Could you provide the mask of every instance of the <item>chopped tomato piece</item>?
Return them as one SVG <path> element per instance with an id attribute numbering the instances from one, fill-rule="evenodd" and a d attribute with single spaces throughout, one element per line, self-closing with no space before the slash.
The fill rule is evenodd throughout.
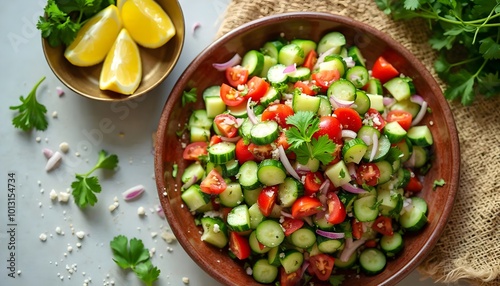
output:
<path id="1" fill-rule="evenodd" d="M 238 90 L 224 83 L 221 85 L 220 92 L 220 96 L 224 103 L 228 106 L 237 106 L 243 102 L 245 101 L 245 94 L 243 94 Z"/>
<path id="2" fill-rule="evenodd" d="M 266 217 L 270 215 L 274 206 L 275 205 L 278 194 L 278 187 L 276 186 L 268 186 L 264 188 L 263 188 L 258 197 L 257 201 L 259 208 L 262 213 Z"/>
<path id="3" fill-rule="evenodd" d="M 255 158 L 253 153 L 249 151 L 249 145 L 245 145 L 245 141 L 242 137 L 236 144 L 236 148 L 235 153 L 237 161 L 238 159 L 239 164 L 242 164 L 247 161 L 254 160 L 255 160 Z"/>
<path id="4" fill-rule="evenodd" d="M 342 107 L 335 109 L 334 113 L 341 124 L 343 130 L 351 130 L 357 133 L 362 126 L 362 122 L 361 118 L 357 112 L 353 109 L 345 107 Z"/>
<path id="5" fill-rule="evenodd" d="M 199 160 L 199 157 L 208 155 L 208 144 L 205 142 L 195 142 L 188 145 L 187 145 L 183 152 L 183 159 L 188 160 Z"/>
<path id="6" fill-rule="evenodd" d="M 384 57 L 380 56 L 375 62 L 372 69 L 372 77 L 377 78 L 382 82 L 380 83 L 384 83 L 393 78 L 399 75 L 399 73 L 397 69 L 392 66 Z"/>
<path id="7" fill-rule="evenodd" d="M 356 239 L 360 239 L 364 233 L 363 228 L 362 222 L 358 221 L 357 219 L 353 218 L 351 222 L 352 234 L 352 236 Z"/>
<path id="8" fill-rule="evenodd" d="M 305 81 L 298 81 L 294 84 L 294 88 L 299 89 L 303 94 L 312 95 L 316 95 L 319 89 L 318 86 L 314 85 L 311 81 L 303 82 Z"/>
<path id="9" fill-rule="evenodd" d="M 419 192 L 423 189 L 423 185 L 413 172 L 410 170 L 411 173 L 409 182 L 408 183 L 404 188 L 405 191 L 414 192 Z"/>
<path id="10" fill-rule="evenodd" d="M 387 122 L 390 122 L 397 121 L 399 124 L 403 129 L 407 130 L 411 127 L 412 119 L 412 114 L 406 111 L 402 110 L 391 110 L 387 115 Z"/>
<path id="11" fill-rule="evenodd" d="M 241 260 L 245 259 L 249 257 L 251 253 L 251 250 L 248 239 L 246 237 L 242 236 L 235 232 L 230 232 L 229 247 L 229 249 L 237 258 Z"/>
<path id="12" fill-rule="evenodd" d="M 344 204 L 342 203 L 336 193 L 330 191 L 327 195 L 327 201 L 328 211 L 327 216 L 326 218 L 329 223 L 334 224 L 338 224 L 342 223 L 345 219 L 347 214 Z"/>
<path id="13" fill-rule="evenodd" d="M 331 84 L 333 82 L 339 79 L 340 78 L 340 74 L 338 70 L 323 70 L 312 74 L 312 78 L 315 82 L 321 89 L 323 92 L 327 92 L 326 91 Z"/>
<path id="14" fill-rule="evenodd" d="M 364 247 L 371 248 L 375 248 L 377 245 L 377 241 L 374 239 L 369 239 L 371 240 L 367 240 L 364 245 L 366 246 Z"/>
<path id="15" fill-rule="evenodd" d="M 210 138 L 209 145 L 209 146 L 213 146 L 214 145 L 222 142 L 222 140 L 220 136 L 218 135 L 214 135 Z"/>
<path id="16" fill-rule="evenodd" d="M 331 256 L 323 253 L 321 253 L 310 257 L 309 261 L 310 263 L 309 267 L 311 268 L 311 272 L 320 280 L 323 281 L 327 281 L 329 278 L 331 274 L 334 267 L 334 263 L 335 259 Z"/>
<path id="17" fill-rule="evenodd" d="M 372 229 L 382 234 L 382 235 L 391 236 L 393 235 L 392 219 L 390 217 L 384 216 L 379 216 L 374 222 L 372 226 Z"/>
<path id="18" fill-rule="evenodd" d="M 370 108 L 365 114 L 365 119 L 366 119 L 370 120 L 373 124 L 372 126 L 381 132 L 384 127 L 385 127 L 386 123 L 384 119 L 380 113 L 375 109 L 374 108 Z"/>
<path id="19" fill-rule="evenodd" d="M 284 104 L 274 104 L 267 107 L 262 114 L 262 118 L 261 116 L 262 121 L 273 120 L 277 122 L 281 127 L 285 128 L 287 127 L 286 118 L 294 114 L 293 108 L 289 106 Z"/>
<path id="20" fill-rule="evenodd" d="M 356 171 L 357 175 L 356 180 L 356 182 L 360 185 L 366 184 L 370 186 L 375 186 L 378 182 L 379 177 L 380 179 L 380 171 L 377 165 L 373 163 L 361 163 L 358 167 Z"/>
<path id="21" fill-rule="evenodd" d="M 272 145 L 268 144 L 264 145 L 257 145 L 251 142 L 248 146 L 248 150 L 252 153 L 255 159 L 255 160 L 260 161 L 271 158 L 273 149 Z"/>
<path id="22" fill-rule="evenodd" d="M 316 64 L 318 56 L 317 52 L 315 50 L 311 50 L 306 56 L 302 65 L 304 67 L 306 67 L 312 71 L 314 68 L 314 67 Z"/>
<path id="23" fill-rule="evenodd" d="M 285 132 L 281 132 L 279 136 L 275 141 L 275 142 L 277 146 L 281 146 L 286 150 L 288 149 L 290 145 L 287 139 Z"/>
<path id="24" fill-rule="evenodd" d="M 321 116 L 320 119 L 319 126 L 319 130 L 314 133 L 313 138 L 319 139 L 318 138 L 323 135 L 327 135 L 331 140 L 338 144 L 342 144 L 342 129 L 340 121 L 335 117 L 331 116 Z"/>
<path id="25" fill-rule="evenodd" d="M 293 203 L 293 204 L 291 209 L 293 218 L 299 219 L 305 217 L 310 216 L 319 212 L 322 211 L 322 204 L 319 200 L 319 199 L 315 197 L 310 197 L 304 196 L 299 198 Z"/>
<path id="26" fill-rule="evenodd" d="M 309 196 L 319 191 L 320 187 L 323 183 L 325 180 L 321 172 L 317 171 L 318 172 L 308 172 L 305 177 L 304 186 L 306 195 Z"/>
<path id="27" fill-rule="evenodd" d="M 304 221 L 300 219 L 296 219 L 287 217 L 285 217 L 283 222 L 281 224 L 284 230 L 285 236 L 289 236 L 290 235 L 294 232 L 299 229 L 304 225 Z"/>
<path id="28" fill-rule="evenodd" d="M 284 268 L 285 267 L 280 267 L 280 286 L 298 286 L 301 279 L 301 270 L 300 268 L 297 270 L 291 273 L 287 274 Z"/>
<path id="29" fill-rule="evenodd" d="M 266 81 L 260 77 L 254 76 L 247 83 L 248 92 L 246 96 L 251 98 L 254 101 L 258 101 L 265 95 L 269 88 L 270 84 Z"/>
<path id="30" fill-rule="evenodd" d="M 241 66 L 236 66 L 228 68 L 227 67 L 225 74 L 226 78 L 231 86 L 237 88 L 239 84 L 240 85 L 247 83 L 249 73 L 248 69 L 245 68 Z"/>
<path id="31" fill-rule="evenodd" d="M 238 134 L 238 129 L 236 126 L 237 122 L 235 117 L 229 114 L 218 114 L 214 119 L 214 123 L 221 134 L 222 136 L 227 137 L 229 138 L 234 137 Z"/>
<path id="32" fill-rule="evenodd" d="M 223 192 L 227 187 L 226 183 L 220 174 L 214 169 L 212 169 L 208 174 L 202 181 L 200 185 L 201 191 L 202 191 L 208 194 L 219 194 Z"/>

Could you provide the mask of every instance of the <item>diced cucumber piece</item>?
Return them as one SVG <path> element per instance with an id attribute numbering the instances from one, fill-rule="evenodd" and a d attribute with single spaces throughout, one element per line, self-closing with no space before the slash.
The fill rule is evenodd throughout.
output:
<path id="1" fill-rule="evenodd" d="M 257 227 L 255 231 L 256 233 L 256 237 L 259 242 L 265 246 L 272 248 L 280 245 L 283 241 L 285 237 L 284 232 L 280 224 L 273 220 L 268 219 L 261 222 Z"/>
<path id="2" fill-rule="evenodd" d="M 316 172 L 319 168 L 320 165 L 320 161 L 316 158 L 309 158 L 307 163 L 306 164 L 302 164 L 297 161 L 295 161 L 294 166 L 293 164 L 294 169 L 306 169 L 311 171 L 312 172 Z"/>
<path id="3" fill-rule="evenodd" d="M 250 247 L 252 251 L 258 254 L 261 254 L 269 252 L 272 248 L 264 245 L 259 242 L 256 237 L 256 231 L 252 231 L 249 236 L 249 241 Z"/>
<path id="4" fill-rule="evenodd" d="M 356 93 L 356 98 L 352 107 L 355 110 L 362 116 L 369 110 L 371 106 L 371 102 L 370 99 L 366 93 L 362 90 L 357 90 Z"/>
<path id="5" fill-rule="evenodd" d="M 203 228 L 203 233 L 200 239 L 220 248 L 224 248 L 228 242 L 227 232 L 227 228 L 224 222 L 221 218 L 217 217 L 202 217 L 201 220 L 201 224 Z"/>
<path id="6" fill-rule="evenodd" d="M 409 99 L 406 100 L 398 101 L 391 106 L 390 108 L 391 112 L 393 110 L 401 110 L 406 111 L 412 114 L 412 118 L 415 118 L 417 115 L 421 107 L 419 104 L 413 102 Z"/>
<path id="7" fill-rule="evenodd" d="M 321 38 L 318 44 L 317 50 L 318 54 L 321 54 L 331 49 L 333 54 L 339 54 L 343 46 L 346 45 L 346 41 L 345 36 L 341 33 L 336 31 L 325 34 L 322 38 Z"/>
<path id="8" fill-rule="evenodd" d="M 349 68 L 346 73 L 345 78 L 353 83 L 356 88 L 361 88 L 365 86 L 368 82 L 369 78 L 368 70 L 365 67 L 361 66 L 355 66 L 350 68 Z"/>
<path id="9" fill-rule="evenodd" d="M 335 187 L 339 187 L 347 183 L 351 180 L 348 169 L 345 163 L 341 160 L 335 164 L 328 167 L 325 172 L 326 176 L 331 180 Z"/>
<path id="10" fill-rule="evenodd" d="M 380 240 L 380 246 L 382 250 L 386 255 L 388 257 L 393 257 L 395 256 L 403 250 L 404 244 L 402 235 L 398 232 L 393 232 L 395 233 L 391 236 L 384 235 Z"/>
<path id="11" fill-rule="evenodd" d="M 357 138 L 363 139 L 364 142 L 369 145 L 373 144 L 373 136 L 376 135 L 378 139 L 380 136 L 380 131 L 372 126 L 364 125 L 359 129 L 359 130 L 357 134 Z"/>
<path id="12" fill-rule="evenodd" d="M 375 162 L 375 164 L 379 170 L 380 172 L 380 176 L 377 182 L 377 184 L 382 184 L 390 180 L 393 173 L 393 169 L 391 164 L 387 161 L 386 160 L 382 160 L 382 161 Z"/>
<path id="13" fill-rule="evenodd" d="M 375 275 L 383 271 L 386 265 L 387 260 L 385 254 L 377 248 L 366 248 L 360 253 L 359 258 L 359 263 L 362 271 L 369 275 Z"/>
<path id="14" fill-rule="evenodd" d="M 283 183 L 286 177 L 286 171 L 283 165 L 280 161 L 273 159 L 265 159 L 259 164 L 257 172 L 257 176 L 259 181 L 263 184 L 267 186 L 271 186 L 276 185 Z"/>
<path id="15" fill-rule="evenodd" d="M 251 206 L 248 210 L 250 218 L 250 225 L 251 229 L 256 229 L 259 224 L 265 219 L 265 217 L 260 210 L 260 209 L 257 203 L 255 203 L 251 205 Z"/>
<path id="16" fill-rule="evenodd" d="M 321 236 L 317 236 L 317 241 L 318 249 L 323 253 L 327 253 L 331 254 L 336 252 L 336 251 L 340 249 L 343 244 L 342 240 L 336 239 L 331 239 Z"/>
<path id="17" fill-rule="evenodd" d="M 298 81 L 301 81 L 309 79 L 311 75 L 311 72 L 309 68 L 305 67 L 297 67 L 296 70 L 287 74 L 289 79 L 289 81 L 294 83 Z"/>
<path id="18" fill-rule="evenodd" d="M 395 186 L 391 186 L 390 184 L 384 184 L 377 187 L 377 201 L 380 202 L 379 207 L 380 213 L 385 216 L 393 217 L 399 215 L 400 212 L 403 206 L 403 198 L 402 193 L 403 193 L 402 189 L 397 189 L 393 190 Z"/>
<path id="19" fill-rule="evenodd" d="M 414 156 L 413 160 L 414 162 L 414 166 L 415 168 L 419 168 L 423 166 L 428 162 L 429 158 L 428 151 L 423 147 L 416 145 L 414 146 L 413 147 L 413 152 L 412 156 Z"/>
<path id="20" fill-rule="evenodd" d="M 281 48 L 278 54 L 278 63 L 287 66 L 295 64 L 298 65 L 302 65 L 304 61 L 305 57 L 305 55 L 304 51 L 301 47 L 296 44 L 292 43 L 286 45 Z"/>
<path id="21" fill-rule="evenodd" d="M 217 144 L 213 145 L 208 148 L 209 160 L 217 164 L 223 164 L 235 159 L 235 152 L 236 146 L 234 143 L 230 142 L 222 142 Z"/>
<path id="22" fill-rule="evenodd" d="M 181 198 L 187 206 L 188 207 L 190 211 L 194 211 L 210 202 L 210 195 L 206 194 L 207 193 L 202 192 L 200 186 L 196 184 L 194 184 L 189 187 L 189 188 L 182 192 L 181 197 Z"/>
<path id="23" fill-rule="evenodd" d="M 275 41 L 270 41 L 265 43 L 261 49 L 261 52 L 265 55 L 267 55 L 277 60 L 278 58 L 279 50 L 284 46 L 283 42 L 277 40 Z"/>
<path id="24" fill-rule="evenodd" d="M 239 165 L 237 160 L 231 160 L 224 164 L 222 164 L 220 165 L 222 174 L 226 178 L 235 176 L 238 173 L 239 169 Z"/>
<path id="25" fill-rule="evenodd" d="M 402 227 L 408 231 L 414 232 L 419 230 L 425 226 L 428 220 L 426 215 L 427 209 L 427 204 L 421 199 L 414 199 L 417 197 L 411 197 L 412 202 L 410 207 L 405 207 L 405 212 L 400 216 L 399 221 Z"/>
<path id="26" fill-rule="evenodd" d="M 248 139 L 250 139 L 250 132 L 253 126 L 253 124 L 247 117 L 243 122 L 238 130 L 238 134 L 242 137 Z"/>
<path id="27" fill-rule="evenodd" d="M 339 55 L 335 54 L 330 55 L 326 56 L 324 62 L 320 63 L 318 67 L 320 71 L 327 70 L 335 70 L 339 71 L 340 78 L 341 77 L 343 77 L 347 69 L 347 65 L 343 58 Z"/>
<path id="28" fill-rule="evenodd" d="M 262 106 L 262 107 L 266 107 L 272 103 L 279 100 L 280 98 L 280 94 L 272 85 L 263 96 L 260 99 L 260 101 L 261 105 L 258 105 L 254 107 L 254 114 L 255 112 L 257 107 Z"/>
<path id="29" fill-rule="evenodd" d="M 306 249 L 312 246 L 316 243 L 316 236 L 315 231 L 308 227 L 303 227 L 293 232 L 290 236 L 290 242 L 297 247 L 301 248 Z"/>
<path id="30" fill-rule="evenodd" d="M 280 252 L 279 255 L 280 262 L 284 269 L 287 274 L 293 273 L 294 272 L 298 270 L 302 265 L 304 261 L 304 257 L 302 253 L 295 249 L 288 249 L 283 252 Z"/>
<path id="31" fill-rule="evenodd" d="M 220 85 L 213 85 L 215 86 L 211 86 L 205 89 L 202 94 L 204 100 L 205 99 L 209 97 L 220 97 Z"/>
<path id="32" fill-rule="evenodd" d="M 271 84 L 282 84 L 287 82 L 288 81 L 288 77 L 287 73 L 284 73 L 286 66 L 282 64 L 277 64 L 275 65 L 270 67 L 267 76 L 267 78 Z"/>
<path id="33" fill-rule="evenodd" d="M 227 110 L 229 113 L 230 114 L 237 118 L 247 118 L 248 116 L 247 109 L 247 105 L 246 101 L 241 104 L 234 106 L 227 106 Z"/>
<path id="34" fill-rule="evenodd" d="M 197 127 L 205 129 L 210 129 L 212 126 L 213 120 L 212 120 L 208 118 L 206 110 L 202 109 L 198 109 L 200 110 L 194 110 L 191 115 L 188 122 L 188 127 Z"/>
<path id="35" fill-rule="evenodd" d="M 314 113 L 317 113 L 320 107 L 321 100 L 319 97 L 311 96 L 304 94 L 298 93 L 294 93 L 292 101 L 292 108 L 294 112 L 301 111 L 310 111 Z"/>
<path id="36" fill-rule="evenodd" d="M 365 222 L 373 221 L 378 217 L 379 211 L 376 205 L 377 201 L 377 197 L 373 195 L 361 197 L 355 200 L 353 204 L 353 211 L 354 215 L 358 221 Z"/>
<path id="37" fill-rule="evenodd" d="M 290 43 L 295 44 L 301 48 L 304 52 L 305 56 L 306 55 L 312 50 L 316 50 L 317 46 L 316 42 L 306 39 L 294 39 L 290 41 Z"/>
<path id="38" fill-rule="evenodd" d="M 353 46 L 348 49 L 348 56 L 352 58 L 356 65 L 360 65 L 361 66 L 366 67 L 365 61 L 366 61 L 362 54 L 360 50 L 357 46 Z"/>
<path id="39" fill-rule="evenodd" d="M 190 138 L 191 142 L 208 142 L 210 138 L 211 134 L 209 129 L 202 128 L 194 126 L 193 125 L 190 129 Z"/>
<path id="40" fill-rule="evenodd" d="M 407 135 L 413 145 L 422 146 L 422 147 L 431 146 L 433 143 L 433 137 L 431 132 L 427 125 L 422 125 L 418 126 L 412 126 L 408 131 Z"/>
<path id="41" fill-rule="evenodd" d="M 402 77 L 396 77 L 388 81 L 383 85 L 390 94 L 398 101 L 406 100 L 410 98 L 410 96 L 414 94 L 415 93 L 415 89 L 412 81 L 410 78 Z"/>
<path id="42" fill-rule="evenodd" d="M 199 162 L 195 162 L 186 167 L 181 177 L 181 182 L 185 183 L 189 181 L 194 177 L 197 177 L 196 181 L 202 179 L 205 174 L 205 170 L 204 169 Z"/>
<path id="43" fill-rule="evenodd" d="M 251 50 L 247 52 L 246 53 L 242 59 L 241 65 L 247 69 L 248 69 L 249 75 L 249 76 L 260 75 L 261 72 L 264 66 L 264 55 L 260 52 L 256 50 Z"/>
<path id="44" fill-rule="evenodd" d="M 252 190 L 256 189 L 261 186 L 261 184 L 258 178 L 257 173 L 257 172 L 259 168 L 257 162 L 253 161 L 247 161 L 241 165 L 237 176 L 240 184 L 244 190 Z"/>
<path id="45" fill-rule="evenodd" d="M 391 143 L 396 143 L 402 140 L 407 135 L 407 131 L 403 128 L 401 126 L 397 121 L 392 121 L 394 122 L 388 122 L 385 126 L 383 131 Z"/>
<path id="46" fill-rule="evenodd" d="M 208 119 L 209 118 L 215 118 L 216 115 L 223 113 L 226 111 L 226 105 L 222 100 L 220 97 L 212 96 L 210 97 L 206 97 L 204 101 L 205 101 L 206 110 Z"/>
<path id="47" fill-rule="evenodd" d="M 231 230 L 233 230 L 237 232 L 242 232 L 246 231 L 250 229 L 250 217 L 248 207 L 246 204 L 242 204 L 233 208 L 229 213 L 227 217 L 227 223 Z"/>
<path id="48" fill-rule="evenodd" d="M 267 55 L 264 55 L 264 64 L 262 70 L 260 74 L 260 77 L 265 78 L 267 77 L 269 69 L 273 66 L 277 64 L 277 58 Z"/>
<path id="49" fill-rule="evenodd" d="M 278 193 L 278 200 L 281 206 L 286 207 L 291 207 L 296 200 L 298 198 L 303 195 L 304 187 L 302 183 L 292 177 L 286 177 L 283 183 L 279 184 Z"/>
<path id="50" fill-rule="evenodd" d="M 253 126 L 250 132 L 251 141 L 257 145 L 264 145 L 269 144 L 273 142 L 278 138 L 279 134 L 279 126 L 277 122 L 272 120 L 265 121 L 259 122 Z"/>
<path id="51" fill-rule="evenodd" d="M 373 158 L 372 162 L 376 162 L 382 160 L 386 157 L 388 152 L 391 147 L 391 144 L 387 136 L 383 135 L 378 139 L 378 147 L 374 157 Z M 372 144 L 373 145 L 369 145 L 364 157 L 365 160 L 368 161 L 370 160 L 372 150 L 373 150 L 374 145 Z"/>
<path id="52" fill-rule="evenodd" d="M 318 110 L 317 113 L 320 116 L 328 116 L 332 114 L 332 106 L 329 100 L 326 96 L 322 95 L 320 95 L 316 96 L 320 98 L 320 105 Z"/>
<path id="53" fill-rule="evenodd" d="M 342 148 L 342 153 L 343 159 L 346 164 L 352 162 L 357 164 L 360 162 L 364 155 L 368 147 L 361 138 L 355 138 L 353 139 L 345 142 L 343 147 Z"/>
<path id="54" fill-rule="evenodd" d="M 368 80 L 366 92 L 370 94 L 383 95 L 383 89 L 382 84 L 379 79 L 375 78 L 371 78 Z"/>
<path id="55" fill-rule="evenodd" d="M 408 161 L 411 156 L 413 152 L 413 145 L 409 139 L 408 140 L 408 137 L 395 144 L 395 148 L 396 147 L 402 152 L 402 156 L 400 156 L 401 162 L 405 163 L 404 162 Z"/>
<path id="56" fill-rule="evenodd" d="M 383 103 L 383 96 L 378 94 L 373 94 L 367 93 L 367 95 L 370 100 L 370 107 L 376 109 L 378 112 L 383 113 L 385 109 L 385 107 Z"/>
<path id="57" fill-rule="evenodd" d="M 327 91 L 327 96 L 330 98 L 334 98 L 338 100 L 345 101 L 355 101 L 356 97 L 356 88 L 353 83 L 347 80 L 341 78 L 341 79 L 338 80 L 333 82 L 330 86 Z"/>
<path id="58" fill-rule="evenodd" d="M 260 258 L 262 259 L 257 260 L 252 269 L 252 275 L 255 280 L 260 283 L 271 283 L 277 278 L 278 274 L 278 267 L 271 265 L 266 258 Z"/>
<path id="59" fill-rule="evenodd" d="M 243 192 L 241 186 L 238 182 L 232 182 L 228 184 L 226 188 L 223 192 L 219 194 L 219 199 L 221 204 L 227 207 L 235 207 L 242 203 L 244 200 Z"/>

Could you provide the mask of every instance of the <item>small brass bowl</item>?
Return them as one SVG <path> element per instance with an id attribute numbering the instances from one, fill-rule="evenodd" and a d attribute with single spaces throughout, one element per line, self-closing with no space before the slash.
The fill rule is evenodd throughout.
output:
<path id="1" fill-rule="evenodd" d="M 124 95 L 111 91 L 99 89 L 99 79 L 102 67 L 102 63 L 88 67 L 80 67 L 72 65 L 64 56 L 64 46 L 55 47 L 51 47 L 46 39 L 42 38 L 42 45 L 44 54 L 48 64 L 54 73 L 63 84 L 76 93 L 91 99 L 103 101 L 121 101 L 128 100 L 139 97 L 156 87 L 168 76 L 175 66 L 178 61 L 183 47 L 185 34 L 185 26 L 183 13 L 180 5 L 177 0 L 155 0 L 165 11 L 171 19 L 176 30 L 176 35 L 164 45 L 156 49 L 150 49 L 139 46 L 143 72 L 141 83 L 135 92 L 130 95 Z"/>

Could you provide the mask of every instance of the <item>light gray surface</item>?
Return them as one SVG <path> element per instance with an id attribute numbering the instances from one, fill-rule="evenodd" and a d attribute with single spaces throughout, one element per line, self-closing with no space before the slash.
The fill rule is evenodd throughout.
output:
<path id="1" fill-rule="evenodd" d="M 158 285 L 183 285 L 182 277 L 189 277 L 191 285 L 218 285 L 189 258 L 178 243 L 168 244 L 159 235 L 164 231 L 169 231 L 167 222 L 152 212 L 158 203 L 153 175 L 152 135 L 155 130 L 162 108 L 174 83 L 189 62 L 212 41 L 220 22 L 218 18 L 224 10 L 229 0 L 180 0 L 185 14 L 186 38 L 182 56 L 172 74 L 156 89 L 143 99 L 115 104 L 93 101 L 74 94 L 64 87 L 52 73 L 43 56 L 39 32 L 35 27 L 36 19 L 41 15 L 45 0 L 31 1 L 4 1 L 0 19 L 1 83 L 0 137 L 2 141 L 0 152 L 0 284 L 12 286 L 31 285 L 82 285 L 86 279 L 91 279 L 90 285 L 105 285 L 113 280 L 116 285 L 141 285 L 132 273 L 123 272 L 112 260 L 108 242 L 115 236 L 121 234 L 142 239 L 149 249 L 156 248 L 152 262 L 162 271 Z M 103 191 L 98 196 L 99 201 L 96 206 L 81 211 L 71 199 L 68 203 L 52 202 L 48 195 L 52 189 L 61 192 L 69 188 L 76 172 L 87 172 L 93 165 L 101 148 L 116 154 L 120 157 L 119 169 L 114 173 L 95 172 L 101 179 Z M 13 128 L 10 122 L 14 114 L 7 106 L 17 105 L 19 94 L 27 95 L 33 85 L 43 76 L 48 76 L 38 91 L 38 98 L 48 109 L 49 128 L 44 132 L 23 132 Z M 46 160 L 40 151 L 45 147 L 57 151 L 60 142 L 69 142 L 70 152 L 64 156 L 61 167 L 47 174 L 44 169 Z M 16 185 L 15 240 L 10 240 L 7 204 L 8 172 L 16 173 Z M 139 184 L 145 185 L 146 192 L 140 199 L 126 203 L 121 197 L 122 191 Z M 420 274 L 414 272 L 399 285 L 421 286 L 435 284 L 430 280 L 420 281 Z M 8 277 L 9 241 L 15 242 L 15 278 Z M 117 196 L 120 206 L 112 213 L 107 209 Z M 142 218 L 137 215 L 137 209 L 140 205 L 146 209 L 146 216 Z M 78 231 L 84 231 L 86 235 L 81 241 L 74 235 Z M 65 95 L 59 98 L 55 87 L 63 87 Z M 196 21 L 202 24 L 193 35 L 192 28 Z M 47 241 L 41 243 L 39 236 L 43 233 L 48 236 Z M 64 234 L 59 234 L 55 231 L 58 226 Z M 72 275 L 67 268 L 77 270 Z M 52 117 L 53 112 L 57 112 L 57 118 Z M 72 247 L 74 251 L 68 252 L 68 246 Z M 159 233 L 156 237 L 151 236 L 153 232 Z M 36 142 L 38 136 L 42 141 Z"/>

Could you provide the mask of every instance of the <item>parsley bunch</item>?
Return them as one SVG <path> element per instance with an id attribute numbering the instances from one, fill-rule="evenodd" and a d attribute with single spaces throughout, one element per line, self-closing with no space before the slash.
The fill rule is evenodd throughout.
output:
<path id="1" fill-rule="evenodd" d="M 297 161 L 302 164 L 306 164 L 311 159 L 318 159 L 323 164 L 327 164 L 334 159 L 332 154 L 335 150 L 336 146 L 326 135 L 321 136 L 317 139 L 313 137 L 314 133 L 319 130 L 319 119 L 313 112 L 307 111 L 299 111 L 293 115 L 286 118 L 286 123 L 293 126 L 284 132 L 290 145 L 290 149 L 296 154 Z"/>
<path id="2" fill-rule="evenodd" d="M 108 155 L 106 151 L 101 150 L 99 154 L 98 162 L 96 164 L 90 171 L 84 174 L 75 174 L 76 180 L 71 184 L 72 192 L 75 202 L 79 207 L 83 208 L 89 205 L 93 206 L 97 202 L 97 198 L 95 193 L 101 193 L 101 188 L 98 177 L 94 176 L 93 177 L 89 177 L 91 173 L 98 169 L 105 169 L 112 170 L 116 168 L 118 164 L 118 158 L 116 154 Z"/>
<path id="3" fill-rule="evenodd" d="M 85 22 L 87 20 L 108 6 L 116 2 L 113 0 L 48 0 L 44 9 L 45 15 L 40 17 L 36 27 L 42 32 L 42 37 L 47 39 L 49 43 L 52 47 L 56 47 L 62 44 L 68 46 L 75 38 L 78 32 Z"/>
<path id="4" fill-rule="evenodd" d="M 12 110 L 18 110 L 19 114 L 13 118 L 12 123 L 14 127 L 27 131 L 33 128 L 40 130 L 46 130 L 48 126 L 48 122 L 45 115 L 47 111 L 46 107 L 38 102 L 36 98 L 36 92 L 39 86 L 45 79 L 43 76 L 39 81 L 33 88 L 26 98 L 20 96 L 21 105 L 15 106 L 8 107 Z"/>
<path id="5" fill-rule="evenodd" d="M 134 238 L 130 239 L 130 245 L 127 237 L 123 235 L 118 235 L 109 243 L 113 253 L 113 259 L 117 265 L 118 265 L 123 269 L 131 269 L 137 276 L 141 280 L 147 285 L 153 285 L 153 282 L 159 278 L 160 271 L 157 267 L 153 266 L 150 260 L 150 255 L 148 249 L 145 248 L 143 243 L 140 239 Z"/>
<path id="6" fill-rule="evenodd" d="M 461 99 L 462 105 L 471 105 L 476 95 L 480 94 L 488 98 L 500 94 L 500 80 L 499 76 L 500 56 L 500 0 L 407 0 L 403 1 L 389 0 L 375 0 L 379 8 L 387 14 L 391 14 L 394 20 L 416 18 L 428 19 L 433 34 L 429 42 L 432 47 L 439 51 L 439 56 L 434 65 L 437 72 L 441 79 L 446 82 L 448 86 L 445 92 L 445 97 L 450 100 Z"/>

